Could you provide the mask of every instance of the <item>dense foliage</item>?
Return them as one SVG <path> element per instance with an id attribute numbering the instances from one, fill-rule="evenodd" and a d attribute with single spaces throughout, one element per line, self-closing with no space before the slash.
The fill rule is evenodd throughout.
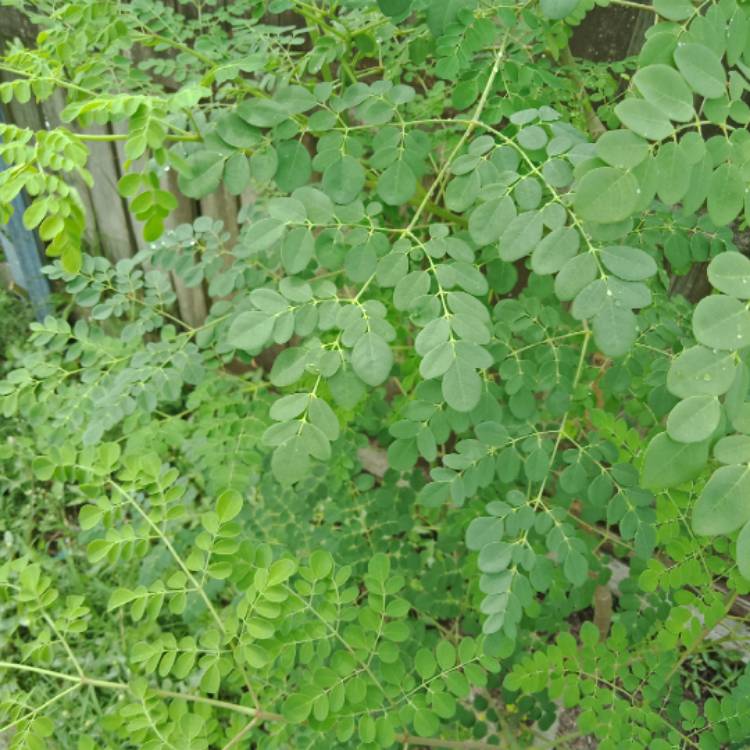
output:
<path id="1" fill-rule="evenodd" d="M 594 4 L 591 0 L 249 0 L 166 3 L 161 0 L 2 0 L 37 26 L 36 43 L 13 42 L 0 59 L 2 102 L 62 100 L 64 124 L 40 130 L 1 124 L 0 215 L 22 189 L 31 198 L 22 220 L 48 244 L 49 274 L 66 301 L 59 315 L 32 324 L 29 342 L 5 342 L 0 387 L 0 520 L 4 527 L 0 575 L 0 735 L 13 749 L 174 748 L 577 747 L 583 737 L 606 749 L 741 748 L 750 743 L 750 673 L 732 653 L 743 637 L 715 627 L 743 618 L 735 603 L 750 590 L 750 260 L 737 248 L 735 231 L 750 218 L 750 7 L 735 0 L 656 0 L 641 54 L 616 64 L 575 63 L 566 43 Z M 92 184 L 88 144 L 122 144 L 127 161 L 118 189 L 143 227 L 142 250 L 118 263 L 89 253 L 83 239 L 87 215 L 76 185 Z M 176 227 L 167 223 L 179 200 L 242 196 L 238 233 L 210 215 Z M 210 312 L 199 324 L 180 319 L 173 280 L 211 295 Z M 671 293 L 674 278 L 705 267 L 712 292 L 695 303 Z"/>

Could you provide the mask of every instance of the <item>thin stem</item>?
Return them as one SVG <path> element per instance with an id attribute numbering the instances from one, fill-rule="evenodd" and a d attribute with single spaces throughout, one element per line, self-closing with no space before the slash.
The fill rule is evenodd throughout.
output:
<path id="1" fill-rule="evenodd" d="M 426 738 L 405 734 L 398 738 L 398 742 L 402 743 L 404 748 L 415 747 L 454 748 L 458 750 L 498 750 L 498 746 L 490 744 L 486 742 L 475 740 L 447 740 L 436 738 Z"/>
<path id="2" fill-rule="evenodd" d="M 78 139 L 93 142 L 115 142 L 127 140 L 130 136 L 127 134 L 99 134 L 73 133 Z M 203 140 L 199 135 L 167 135 L 165 140 L 173 142 L 195 142 Z"/>
<path id="3" fill-rule="evenodd" d="M 0 661 L 0 669 L 7 669 L 37 674 L 77 684 L 73 687 L 84 685 L 119 691 L 130 691 L 130 686 L 124 683 L 98 679 L 85 675 L 79 676 L 30 665 L 12 662 Z M 279 714 L 271 712 L 257 710 L 251 707 L 198 695 L 187 694 L 156 688 L 148 688 L 153 693 L 161 697 L 203 704 L 254 717 L 261 720 L 283 721 L 283 717 Z"/>
<path id="4" fill-rule="evenodd" d="M 146 522 L 152 530 L 160 539 L 187 578 L 195 588 L 215 621 L 221 632 L 225 632 L 224 624 L 213 606 L 204 589 L 190 571 L 165 535 L 158 526 L 140 506 L 130 494 L 116 482 L 110 478 L 110 483 L 132 506 Z"/>
<path id="5" fill-rule="evenodd" d="M 619 6 L 631 8 L 639 10 L 648 11 L 658 15 L 658 10 L 649 4 L 643 4 L 629 0 L 609 0 L 609 4 Z"/>
<path id="6" fill-rule="evenodd" d="M 252 729 L 257 723 L 257 719 L 254 718 L 233 737 L 229 741 L 223 748 L 222 750 L 230 750 L 230 748 L 235 747 Z"/>
<path id="7" fill-rule="evenodd" d="M 509 34 L 506 33 L 498 51 L 488 79 L 483 90 L 472 117 L 458 142 L 425 193 L 406 230 L 411 231 L 417 223 L 422 213 L 431 200 L 434 193 L 444 177 L 453 161 L 476 127 L 479 119 L 485 107 L 494 82 L 499 71 L 501 62 L 504 56 Z"/>
<path id="8" fill-rule="evenodd" d="M 15 728 L 20 724 L 30 719 L 56 702 L 60 700 L 68 694 L 77 690 L 82 686 L 82 682 L 66 688 L 51 698 L 41 705 L 29 711 L 24 715 L 5 725 L 0 728 L 0 736 Z"/>

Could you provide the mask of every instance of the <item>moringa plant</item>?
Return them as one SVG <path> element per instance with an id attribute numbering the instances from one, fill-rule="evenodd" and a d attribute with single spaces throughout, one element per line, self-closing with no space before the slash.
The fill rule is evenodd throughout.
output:
<path id="1" fill-rule="evenodd" d="M 737 604 L 750 590 L 750 260 L 742 253 L 739 232 L 750 217 L 750 8 L 734 0 L 598 1 L 599 14 L 619 5 L 652 17 L 638 58 L 598 66 L 573 59 L 567 40 L 595 4 L 589 0 L 240 0 L 232 1 L 2 0 L 35 27 L 36 38 L 9 42 L 0 59 L 0 101 L 61 103 L 61 124 L 40 130 L 1 124 L 0 216 L 22 190 L 30 198 L 22 221 L 46 243 L 50 276 L 68 304 L 60 314 L 31 325 L 30 341 L 2 365 L 0 623 L 0 735 L 15 750 L 302 748 L 575 748 L 587 737 L 603 750 L 744 747 L 750 740 L 750 672 L 739 670 L 715 685 L 691 667 L 704 654 L 741 647 L 742 633 L 713 640 L 719 622 L 745 618 Z M 113 262 L 85 245 L 86 211 L 79 189 L 94 185 L 90 144 L 122 146 L 126 161 L 117 188 L 143 231 L 132 257 Z M 237 232 L 209 214 L 180 225 L 171 216 L 182 200 L 240 202 Z M 185 321 L 176 306 L 175 280 L 211 299 L 205 320 Z M 672 294 L 675 276 L 706 271 L 710 292 L 698 301 Z M 565 733 L 556 723 L 567 716 L 577 727 Z"/>

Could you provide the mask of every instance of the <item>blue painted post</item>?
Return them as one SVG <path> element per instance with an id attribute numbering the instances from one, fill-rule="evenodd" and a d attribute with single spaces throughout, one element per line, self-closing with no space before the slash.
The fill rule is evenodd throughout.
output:
<path id="1" fill-rule="evenodd" d="M 7 226 L 0 226 L 0 244 L 9 265 L 11 274 L 15 282 L 27 292 L 37 319 L 42 320 L 50 311 L 49 299 L 50 291 L 48 280 L 41 271 L 42 265 L 40 256 L 41 244 L 36 232 L 27 230 L 23 224 L 22 218 L 26 205 L 26 196 L 22 193 L 13 200 L 13 214 Z M 0 172 L 8 167 L 0 156 Z M 5 122 L 2 108 L 0 106 L 0 122 Z"/>

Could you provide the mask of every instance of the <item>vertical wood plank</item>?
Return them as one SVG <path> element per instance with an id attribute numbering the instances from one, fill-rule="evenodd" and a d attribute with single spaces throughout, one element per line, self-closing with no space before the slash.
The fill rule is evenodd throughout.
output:
<path id="1" fill-rule="evenodd" d="M 194 327 L 200 326 L 204 323 L 208 313 L 209 303 L 202 285 L 195 287 L 187 287 L 180 278 L 173 274 L 172 283 L 177 297 L 180 316 L 183 321 Z M 165 223 L 167 229 L 172 229 L 184 223 L 192 223 L 196 217 L 196 202 L 182 195 L 177 186 L 177 174 L 171 169 L 166 174 L 163 180 L 163 188 L 173 193 L 178 201 L 178 206 L 170 215 Z"/>

